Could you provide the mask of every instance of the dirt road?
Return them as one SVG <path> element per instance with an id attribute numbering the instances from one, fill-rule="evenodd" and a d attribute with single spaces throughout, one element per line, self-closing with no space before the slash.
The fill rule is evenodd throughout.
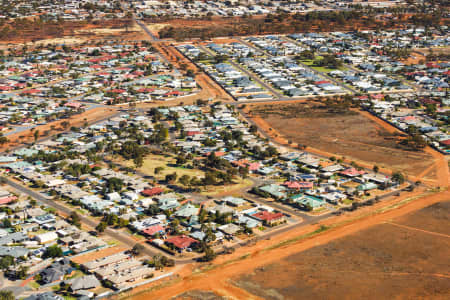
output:
<path id="1" fill-rule="evenodd" d="M 34 132 L 39 131 L 39 138 L 48 137 L 69 129 L 73 126 L 78 127 L 82 126 L 86 123 L 91 124 L 96 122 L 116 115 L 118 112 L 116 108 L 108 107 L 98 107 L 86 111 L 80 114 L 74 115 L 67 119 L 63 119 L 51 122 L 44 125 L 40 125 L 31 129 L 17 133 L 12 134 L 8 136 L 9 142 L 0 147 L 0 151 L 4 151 L 24 144 L 34 142 Z M 68 122 L 68 127 L 63 126 L 64 122 Z"/>
<path id="2" fill-rule="evenodd" d="M 153 299 L 168 299 L 189 290 L 210 290 L 221 296 L 226 296 L 236 299 L 257 299 L 257 297 L 239 289 L 229 282 L 230 278 L 243 274 L 258 267 L 278 261 L 292 254 L 297 253 L 316 246 L 325 244 L 331 241 L 384 222 L 415 211 L 440 201 L 444 201 L 450 199 L 450 192 L 446 191 L 423 196 L 424 191 L 417 191 L 387 202 L 380 203 L 373 207 L 360 210 L 353 213 L 325 220 L 322 224 L 328 226 L 337 226 L 309 238 L 298 238 L 318 229 L 316 225 L 312 225 L 288 232 L 283 236 L 259 242 L 256 245 L 239 249 L 232 255 L 220 257 L 210 266 L 206 268 L 204 272 L 193 270 L 188 265 L 180 274 L 181 278 L 174 284 L 167 287 L 147 293 L 142 293 L 131 298 L 136 300 Z M 375 214 L 369 213 L 377 208 L 379 213 Z M 402 206 L 401 201 L 411 201 Z M 411 197 L 419 197 L 418 200 Z"/>

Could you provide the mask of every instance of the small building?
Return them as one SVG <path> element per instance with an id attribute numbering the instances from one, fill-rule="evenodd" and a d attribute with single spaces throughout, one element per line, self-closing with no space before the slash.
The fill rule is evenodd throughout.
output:
<path id="1" fill-rule="evenodd" d="M 291 198 L 294 202 L 300 204 L 298 205 L 302 206 L 306 208 L 309 207 L 313 210 L 318 209 L 324 206 L 326 203 L 324 200 L 313 196 L 307 195 L 297 194 L 299 195 L 295 195 L 291 196 Z"/>
<path id="2" fill-rule="evenodd" d="M 269 185 L 263 186 L 259 188 L 261 191 L 267 193 L 273 197 L 279 199 L 284 198 L 286 194 L 285 195 L 286 188 L 283 186 L 282 186 L 275 184 L 271 184 Z"/>
<path id="3" fill-rule="evenodd" d="M 141 193 L 143 196 L 150 197 L 154 196 L 159 195 L 165 191 L 162 188 L 158 187 L 154 187 L 149 189 L 144 189 Z"/>
<path id="4" fill-rule="evenodd" d="M 70 279 L 65 281 L 64 283 L 70 285 L 70 289 L 72 292 L 76 292 L 82 290 L 87 290 L 99 287 L 101 284 L 99 280 L 94 276 L 96 275 L 88 275 L 82 277 Z"/>
<path id="5" fill-rule="evenodd" d="M 189 248 L 196 247 L 194 246 L 198 245 L 198 241 L 190 237 L 183 235 L 179 236 L 176 236 L 166 239 L 165 242 L 167 245 L 172 246 L 176 249 L 181 251 L 186 249 Z"/>
<path id="6" fill-rule="evenodd" d="M 255 219 L 263 222 L 263 224 L 270 226 L 274 226 L 284 222 L 286 221 L 286 218 L 284 214 L 279 212 L 280 213 L 275 213 L 266 211 L 262 211 L 251 215 L 251 217 Z"/>
<path id="7" fill-rule="evenodd" d="M 35 239 L 41 244 L 45 244 L 54 241 L 58 239 L 58 236 L 56 232 L 49 232 L 41 234 L 40 234 L 35 237 Z"/>
<path id="8" fill-rule="evenodd" d="M 147 236 L 151 237 L 157 234 L 163 234 L 165 231 L 164 227 L 158 224 L 148 227 L 141 232 Z"/>

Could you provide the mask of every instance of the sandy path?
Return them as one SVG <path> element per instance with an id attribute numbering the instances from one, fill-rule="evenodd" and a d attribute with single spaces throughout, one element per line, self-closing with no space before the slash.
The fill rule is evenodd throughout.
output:
<path id="1" fill-rule="evenodd" d="M 398 227 L 404 228 L 410 230 L 418 231 L 420 232 L 429 234 L 434 235 L 441 237 L 450 238 L 450 235 L 445 234 L 431 231 L 425 230 L 422 229 L 409 226 L 396 223 L 392 222 L 389 222 L 387 223 Z"/>
<path id="2" fill-rule="evenodd" d="M 179 69 L 183 65 L 185 65 L 187 70 L 191 69 L 196 74 L 195 79 L 198 85 L 201 87 L 202 91 L 198 94 L 193 96 L 196 99 L 200 99 L 205 100 L 210 98 L 212 99 L 228 101 L 234 101 L 220 86 L 213 81 L 194 64 L 180 53 L 175 47 L 163 42 L 161 43 L 153 43 L 153 45 L 158 52 L 162 55 L 172 64 Z"/>
<path id="3" fill-rule="evenodd" d="M 80 114 L 74 115 L 67 119 L 61 119 L 56 121 L 50 122 L 44 125 L 37 126 L 31 129 L 17 133 L 12 134 L 8 136 L 9 142 L 6 144 L 0 147 L 0 151 L 4 151 L 9 148 L 19 146 L 25 143 L 29 143 L 34 141 L 34 132 L 39 131 L 39 138 L 42 138 L 46 136 L 51 136 L 61 132 L 65 129 L 62 128 L 62 123 L 68 121 L 70 124 L 68 129 L 73 126 L 78 127 L 83 126 L 85 122 L 91 124 L 99 120 L 112 116 L 117 113 L 117 109 L 112 107 L 98 107 L 86 111 Z"/>

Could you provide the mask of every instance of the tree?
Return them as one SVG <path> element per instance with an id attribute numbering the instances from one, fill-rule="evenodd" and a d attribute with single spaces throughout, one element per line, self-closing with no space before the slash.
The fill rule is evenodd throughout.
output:
<path id="1" fill-rule="evenodd" d="M 182 175 L 179 179 L 179 181 L 182 185 L 187 186 L 190 184 L 190 176 L 186 174 Z"/>
<path id="2" fill-rule="evenodd" d="M 112 177 L 108 179 L 107 178 L 106 187 L 109 192 L 120 192 L 122 189 L 124 185 L 124 183 L 122 179 L 116 177 Z"/>
<path id="3" fill-rule="evenodd" d="M 208 262 L 214 260 L 216 256 L 215 252 L 214 251 L 211 247 L 205 247 L 205 251 L 204 249 L 205 255 L 203 256 L 203 260 Z"/>
<path id="4" fill-rule="evenodd" d="M 70 219 L 69 222 L 74 225 L 78 227 L 81 227 L 81 222 L 80 217 L 77 212 L 73 211 L 70 215 Z"/>
<path id="5" fill-rule="evenodd" d="M 34 134 L 34 141 L 36 142 L 38 140 L 40 132 L 39 134 L 39 130 L 35 130 L 37 131 L 34 131 L 33 136 Z"/>
<path id="6" fill-rule="evenodd" d="M 135 167 L 138 168 L 142 167 L 143 165 L 144 160 L 142 155 L 137 155 L 139 156 L 136 156 L 133 160 Z"/>
<path id="7" fill-rule="evenodd" d="M 0 269 L 2 269 L 4 271 L 8 270 L 10 266 L 14 264 L 14 258 L 11 256 L 8 255 L 3 257 L 0 260 Z"/>
<path id="8" fill-rule="evenodd" d="M 70 125 L 70 122 L 66 121 L 63 121 L 62 123 L 61 121 L 61 125 L 65 131 L 66 129 L 67 131 L 67 127 L 68 129 Z"/>
<path id="9" fill-rule="evenodd" d="M 4 133 L 0 133 L 0 145 L 4 145 L 5 143 L 9 142 L 9 139 L 2 134 Z"/>
<path id="10" fill-rule="evenodd" d="M 181 166 L 182 165 L 186 163 L 187 161 L 186 157 L 183 155 L 178 155 L 176 159 L 176 164 Z"/>
<path id="11" fill-rule="evenodd" d="M 177 173 L 175 172 L 171 174 L 167 174 L 165 177 L 165 181 L 168 183 L 172 183 L 176 181 L 175 180 L 177 179 Z"/>
<path id="12" fill-rule="evenodd" d="M 398 171 L 399 172 L 394 172 L 392 175 L 392 180 L 395 182 L 400 183 L 398 184 L 403 184 L 404 183 L 406 179 L 403 173 L 402 173 Z"/>
<path id="13" fill-rule="evenodd" d="M 150 267 L 154 267 L 157 270 L 159 270 L 166 266 L 168 267 L 172 267 L 175 265 L 175 261 L 173 259 L 169 259 L 165 256 L 163 256 L 159 254 L 158 254 L 154 256 L 153 256 L 152 260 L 147 261 L 147 263 Z"/>
<path id="14" fill-rule="evenodd" d="M 11 223 L 10 219 L 6 218 L 4 218 L 2 222 L 3 229 L 4 228 L 8 228 L 12 227 L 12 223 Z"/>
<path id="15" fill-rule="evenodd" d="M 121 218 L 120 219 L 119 217 L 117 226 L 121 228 L 125 227 L 129 225 L 129 221 L 125 219 Z"/>
<path id="16" fill-rule="evenodd" d="M 108 214 L 104 217 L 104 221 L 108 224 L 106 225 L 112 226 L 116 225 L 119 221 L 119 219 L 117 215 L 113 214 Z"/>
<path id="17" fill-rule="evenodd" d="M 3 290 L 1 291 L 0 292 L 0 300 L 15 300 L 15 297 L 12 291 L 7 290 Z"/>
<path id="18" fill-rule="evenodd" d="M 37 201 L 35 199 L 31 199 L 29 202 L 29 204 L 33 207 L 35 207 L 37 205 Z"/>
<path id="19" fill-rule="evenodd" d="M 206 185 L 213 185 L 217 184 L 217 180 L 214 172 L 206 172 L 203 179 L 203 184 Z"/>
<path id="20" fill-rule="evenodd" d="M 141 254 L 144 251 L 145 247 L 141 244 L 135 244 L 132 249 L 131 251 L 133 254 L 133 255 L 137 256 Z"/>
<path id="21" fill-rule="evenodd" d="M 373 171 L 376 173 L 380 172 L 379 171 L 379 167 L 376 165 L 373 166 Z"/>
<path id="22" fill-rule="evenodd" d="M 50 258 L 61 257 L 63 256 L 63 252 L 61 248 L 59 246 L 55 245 L 48 247 L 43 254 L 43 258 Z"/>
<path id="23" fill-rule="evenodd" d="M 100 233 L 105 231 L 107 227 L 107 223 L 103 221 L 99 223 L 96 227 L 96 231 L 100 232 Z"/>
<path id="24" fill-rule="evenodd" d="M 36 180 L 34 183 L 37 188 L 41 188 L 45 187 L 45 183 L 41 180 Z"/>
<path id="25" fill-rule="evenodd" d="M 20 266 L 16 274 L 16 276 L 17 278 L 22 280 L 27 278 L 28 274 L 27 275 L 29 268 L 30 267 L 24 266 Z"/>
<path id="26" fill-rule="evenodd" d="M 187 78 L 188 77 L 193 77 L 191 78 L 195 77 L 195 74 L 193 70 L 192 69 L 188 69 L 186 73 Z"/>
<path id="27" fill-rule="evenodd" d="M 169 225 L 172 230 L 172 231 L 174 234 L 178 234 L 179 232 L 180 221 L 178 219 L 174 219 Z"/>

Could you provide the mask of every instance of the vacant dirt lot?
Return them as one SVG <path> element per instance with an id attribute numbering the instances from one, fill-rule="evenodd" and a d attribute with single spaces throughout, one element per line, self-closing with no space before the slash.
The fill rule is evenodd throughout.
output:
<path id="1" fill-rule="evenodd" d="M 20 27 L 13 22 L 3 25 L 0 29 L 6 30 L 7 34 L 3 34 L 0 40 L 0 46 L 8 47 L 12 45 L 16 45 L 22 43 L 33 43 L 41 41 L 46 44 L 51 43 L 70 43 L 74 40 L 79 41 L 110 39 L 133 40 L 139 40 L 146 39 L 146 35 L 143 34 L 141 28 L 128 20 L 115 19 L 111 20 L 93 21 L 90 23 L 83 21 L 66 21 L 58 23 L 53 22 L 45 23 L 34 22 L 33 20 L 25 21 L 21 21 L 24 23 Z"/>
<path id="2" fill-rule="evenodd" d="M 123 251 L 127 250 L 126 248 L 117 246 L 115 247 L 111 247 L 103 249 L 99 249 L 99 250 L 82 255 L 76 257 L 72 259 L 72 261 L 79 264 L 83 263 L 104 257 L 116 254 Z"/>
<path id="3" fill-rule="evenodd" d="M 316 108 L 316 104 L 307 102 L 299 103 L 275 104 L 254 106 L 250 108 L 250 115 L 263 130 L 273 137 L 283 138 L 293 143 L 304 145 L 352 160 L 366 162 L 393 170 L 400 170 L 416 176 L 433 164 L 433 158 L 428 154 L 421 151 L 409 151 L 400 148 L 398 137 L 384 128 L 384 127 L 356 111 L 342 112 L 330 112 L 321 108 Z"/>
<path id="4" fill-rule="evenodd" d="M 227 298 L 218 295 L 210 291 L 194 290 L 193 291 L 189 291 L 172 298 L 174 300 L 224 300 Z"/>
<path id="5" fill-rule="evenodd" d="M 251 293 L 266 299 L 385 299 L 447 299 L 450 295 L 450 262 L 448 258 L 450 242 L 450 236 L 434 234 L 433 230 L 449 233 L 450 224 L 450 202 L 435 204 L 414 213 L 393 220 L 393 224 L 389 223 L 380 224 L 368 229 L 288 257 L 276 263 L 255 269 L 252 273 L 234 279 L 236 285 Z"/>
<path id="6" fill-rule="evenodd" d="M 44 125 L 39 125 L 32 129 L 17 133 L 12 134 L 8 136 L 9 142 L 1 146 L 0 149 L 4 150 L 19 146 L 25 143 L 30 143 L 34 141 L 34 133 L 39 130 L 39 139 L 41 139 L 63 131 L 68 130 L 72 127 L 77 127 L 84 126 L 85 123 L 91 124 L 97 121 L 105 119 L 117 113 L 116 108 L 97 107 L 86 111 L 80 114 L 75 115 L 68 118 L 50 122 Z M 68 128 L 63 127 L 63 122 L 68 122 Z"/>

